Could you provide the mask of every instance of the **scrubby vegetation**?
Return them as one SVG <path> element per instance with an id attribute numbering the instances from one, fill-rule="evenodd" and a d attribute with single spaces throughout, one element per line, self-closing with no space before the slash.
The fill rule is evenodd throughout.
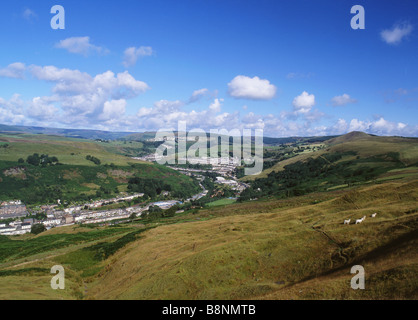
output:
<path id="1" fill-rule="evenodd" d="M 132 192 L 141 192 L 143 185 L 150 197 L 160 194 L 160 190 L 171 191 L 174 196 L 187 197 L 196 193 L 200 190 L 197 182 L 190 178 L 163 166 L 146 164 L 133 164 L 129 166 L 94 166 L 64 165 L 48 167 L 28 165 L 20 165 L 16 163 L 0 160 L 0 177 L 3 183 L 0 184 L 0 200 L 20 199 L 27 204 L 37 204 L 56 203 L 57 198 L 67 202 L 76 201 L 90 201 L 90 199 L 109 198 L 124 190 Z M 129 181 L 129 176 L 133 176 L 131 183 Z M 165 181 L 162 185 L 159 181 Z"/>
<path id="2" fill-rule="evenodd" d="M 101 163 L 100 159 L 97 158 L 93 156 L 89 155 L 87 155 L 86 158 L 86 160 L 88 160 L 92 162 L 97 165 L 100 165 Z"/>
<path id="3" fill-rule="evenodd" d="M 297 196 L 316 191 L 323 191 L 333 186 L 344 185 L 349 186 L 357 183 L 369 181 L 390 170 L 401 168 L 405 168 L 405 166 L 399 159 L 399 154 L 394 152 L 365 158 L 355 157 L 356 153 L 352 151 L 347 152 L 329 153 L 315 158 L 311 157 L 303 161 L 298 161 L 294 163 L 284 166 L 284 170 L 276 172 L 274 171 L 268 174 L 267 178 L 256 179 L 251 185 L 251 187 L 242 193 L 239 200 L 244 201 L 254 198 L 258 198 L 269 195 L 273 195 L 281 197 Z M 343 160 L 349 158 L 351 160 Z"/>
<path id="4" fill-rule="evenodd" d="M 39 155 L 38 153 L 34 153 L 33 155 L 28 156 L 26 162 L 31 165 L 36 166 L 40 166 L 44 167 L 52 165 L 55 165 L 59 163 L 58 158 L 54 156 L 52 157 L 50 157 L 46 154 Z M 18 162 L 21 163 L 23 162 L 19 159 Z"/>
<path id="5" fill-rule="evenodd" d="M 33 224 L 31 228 L 31 233 L 36 235 L 41 233 L 45 231 L 46 229 L 46 228 L 43 223 L 39 223 L 37 224 Z"/>

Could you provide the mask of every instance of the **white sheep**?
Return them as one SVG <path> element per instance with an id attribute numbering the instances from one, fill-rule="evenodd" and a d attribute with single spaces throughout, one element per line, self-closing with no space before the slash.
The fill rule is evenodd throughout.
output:
<path id="1" fill-rule="evenodd" d="M 377 213 L 373 213 L 371 216 L 372 218 L 376 217 Z"/>
<path id="2" fill-rule="evenodd" d="M 364 215 L 361 219 L 357 219 L 356 222 L 356 224 L 362 223 L 365 219 L 367 217 L 365 216 Z"/>
<path id="3" fill-rule="evenodd" d="M 350 224 L 351 219 L 346 219 L 345 221 L 344 219 L 344 224 Z"/>

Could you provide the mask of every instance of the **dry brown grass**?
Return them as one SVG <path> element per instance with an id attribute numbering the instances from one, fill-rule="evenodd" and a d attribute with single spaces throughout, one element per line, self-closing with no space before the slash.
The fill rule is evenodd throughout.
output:
<path id="1" fill-rule="evenodd" d="M 418 212 L 406 213 L 415 210 L 418 197 L 417 181 L 364 187 L 358 190 L 344 192 L 342 196 L 315 205 L 307 204 L 292 208 L 273 209 L 269 212 L 219 217 L 211 220 L 158 227 L 146 233 L 144 238 L 129 245 L 109 260 L 106 268 L 90 286 L 87 298 L 96 299 L 250 299 L 257 297 L 279 299 L 298 298 L 392 298 L 405 298 L 411 295 L 416 284 L 416 269 L 418 258 L 415 250 L 416 240 L 413 233 L 408 239 L 408 234 L 417 229 Z M 350 273 L 346 270 L 362 260 L 370 278 L 369 290 L 356 294 L 349 286 Z M 349 217 L 355 219 L 367 214 L 366 221 L 360 225 L 342 225 L 343 220 Z M 395 293 L 391 283 L 391 276 L 400 288 Z M 379 212 L 375 219 L 369 217 L 372 212 Z M 386 248 L 389 252 L 379 252 L 379 248 Z M 415 274 L 413 283 L 408 278 Z M 216 216 L 217 209 L 210 212 Z M 227 206 L 218 210 L 229 210 Z M 393 249 L 403 247 L 400 251 Z"/>

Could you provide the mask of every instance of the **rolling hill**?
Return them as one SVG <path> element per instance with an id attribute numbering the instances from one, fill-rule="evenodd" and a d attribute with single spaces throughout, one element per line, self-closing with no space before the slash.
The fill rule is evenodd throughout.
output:
<path id="1" fill-rule="evenodd" d="M 40 204 L 54 202 L 59 198 L 71 201 L 83 201 L 87 199 L 105 197 L 104 193 L 108 194 L 108 199 L 116 193 L 116 187 L 119 191 L 127 191 L 129 179 L 135 177 L 165 181 L 174 193 L 180 193 L 185 192 L 191 195 L 200 191 L 198 184 L 190 178 L 166 167 L 134 159 L 129 156 L 135 156 L 143 149 L 143 144 L 139 142 L 124 143 L 119 141 L 101 142 L 90 140 L 50 135 L 21 133 L 0 134 L 0 200 L 20 199 L 28 204 Z M 45 154 L 51 157 L 56 157 L 59 161 L 58 165 L 36 166 L 29 164 L 26 160 L 35 153 L 39 155 Z M 100 166 L 87 159 L 89 155 L 94 157 L 100 161 Z"/>
<path id="2" fill-rule="evenodd" d="M 114 132 L 98 130 L 80 129 L 72 129 L 54 128 L 46 127 L 24 126 L 13 126 L 2 124 L 0 124 L 0 133 L 16 133 L 39 134 L 52 135 L 72 138 L 89 139 L 100 139 L 109 140 L 118 139 L 133 133 L 127 132 Z"/>
<path id="3" fill-rule="evenodd" d="M 313 194 L 281 200 L 256 201 L 202 210 L 197 214 L 180 216 L 156 223 L 152 229 L 145 230 L 141 222 L 115 228 L 86 229 L 81 227 L 67 227 L 49 231 L 44 234 L 11 240 L 0 239 L 0 248 L 3 255 L 0 266 L 0 299 L 227 299 L 417 299 L 417 284 L 418 258 L 416 247 L 418 240 L 418 185 L 416 179 L 405 178 L 379 185 L 357 187 L 349 190 Z M 49 268 L 56 264 L 63 265 L 66 271 L 67 290 L 55 291 L 49 288 Z M 366 269 L 366 290 L 351 290 L 351 266 L 359 264 Z M 343 221 L 348 218 L 355 219 L 364 215 L 368 218 L 361 224 L 344 225 Z M 7 249 L 12 245 L 22 247 L 19 251 Z M 97 256 L 98 248 L 102 248 L 103 256 Z M 377 211 L 376 219 L 369 217 Z"/>
<path id="4" fill-rule="evenodd" d="M 297 162 L 303 162 L 310 158 L 315 159 L 328 154 L 344 154 L 339 162 L 353 160 L 352 166 L 358 161 L 370 160 L 374 157 L 386 156 L 390 153 L 393 155 L 398 152 L 398 158 L 400 162 L 406 166 L 415 165 L 418 161 L 418 138 L 394 137 L 383 137 L 371 135 L 361 132 L 352 132 L 345 135 L 324 141 L 324 143 L 327 147 L 321 150 L 316 151 L 312 153 L 304 153 L 292 158 L 284 160 L 265 170 L 258 175 L 244 177 L 242 180 L 251 181 L 261 178 L 266 178 L 270 172 L 284 171 L 285 166 L 293 164 Z"/>
<path id="5" fill-rule="evenodd" d="M 40 234 L 0 238 L 0 298 L 5 299 L 418 299 L 418 204 L 417 139 L 369 136 L 358 132 L 328 140 L 326 148 L 312 153 L 299 155 L 289 160 L 304 172 L 308 168 L 330 168 L 329 175 L 342 164 L 347 172 L 366 166 L 377 168 L 371 180 L 365 170 L 354 176 L 362 183 L 352 183 L 342 188 L 326 187 L 297 196 L 293 195 L 281 197 L 271 194 L 256 200 L 189 211 L 151 222 L 141 219 L 114 227 L 87 228 L 82 226 L 63 227 Z M 66 289 L 55 291 L 50 288 L 50 268 L 58 263 L 66 269 Z M 353 290 L 350 285 L 353 265 L 361 265 L 365 268 L 366 290 Z M 327 177 L 305 174 L 307 178 L 303 183 L 317 185 L 318 181 Z M 361 224 L 355 224 L 355 219 L 367 216 Z M 277 167 L 275 172 L 286 172 L 286 168 Z M 350 224 L 344 224 L 345 219 L 352 219 Z"/>

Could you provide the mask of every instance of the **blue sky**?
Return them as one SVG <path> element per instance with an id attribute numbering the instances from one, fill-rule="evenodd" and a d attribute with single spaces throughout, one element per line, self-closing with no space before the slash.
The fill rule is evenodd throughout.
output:
<path id="1" fill-rule="evenodd" d="M 418 4 L 414 1 L 377 1 L 239 0 L 66 1 L 18 1 L 2 1 L 0 13 L 0 123 L 75 128 L 91 128 L 119 131 L 139 131 L 176 128 L 179 120 L 187 121 L 187 128 L 218 129 L 263 129 L 266 136 L 302 136 L 340 134 L 356 130 L 382 135 L 418 136 L 418 64 L 416 56 L 418 49 Z M 65 30 L 53 30 L 50 25 L 52 6 L 57 4 L 65 8 Z M 365 11 L 365 30 L 351 29 L 351 6 L 361 4 Z"/>

